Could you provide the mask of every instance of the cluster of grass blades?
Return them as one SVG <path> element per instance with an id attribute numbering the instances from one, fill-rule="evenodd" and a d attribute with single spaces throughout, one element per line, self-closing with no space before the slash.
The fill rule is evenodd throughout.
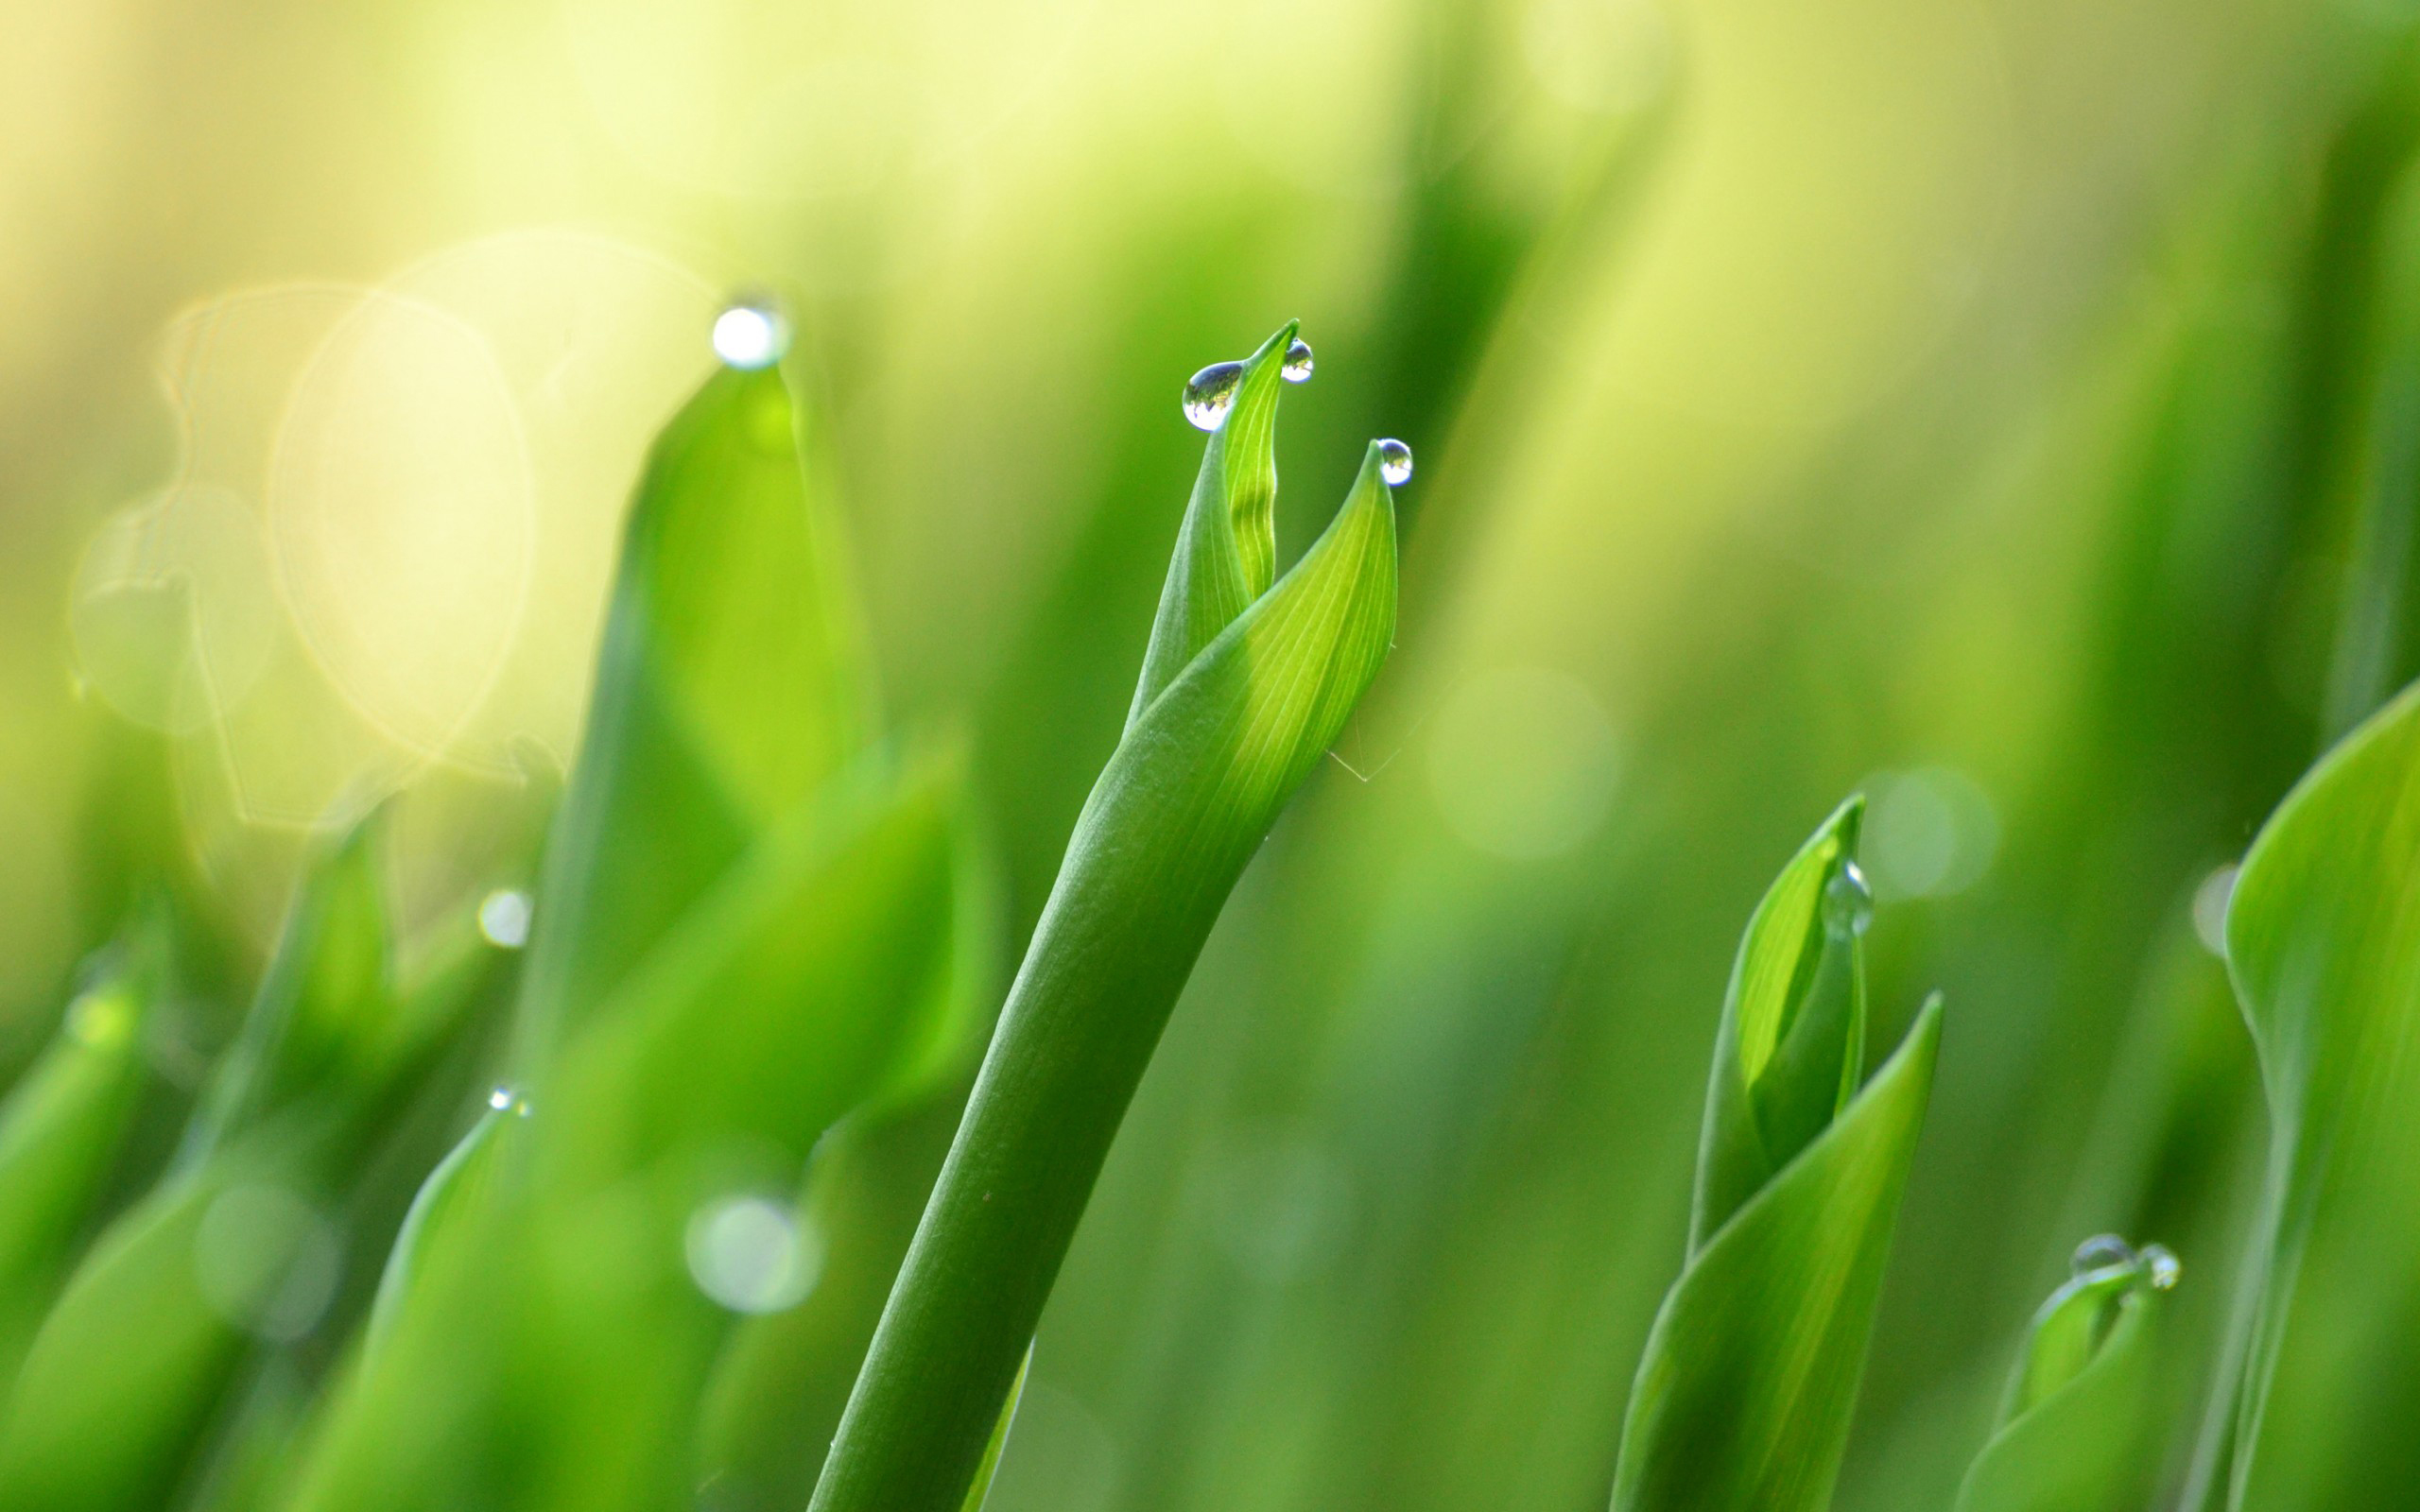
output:
<path id="1" fill-rule="evenodd" d="M 0 1365 L 14 1381 L 0 1434 L 0 1508 L 255 1508 L 755 1506 L 804 1494 L 872 1341 L 873 1389 L 918 1356 L 944 1362 L 911 1416 L 943 1451 L 913 1446 L 912 1478 L 954 1507 L 996 1462 L 1026 1344 L 1110 1135 L 1228 888 L 1379 667 L 1393 632 L 1392 455 L 1377 448 L 1322 543 L 1275 581 L 1273 419 L 1290 325 L 1249 363 L 1212 435 L 1128 731 L 1072 844 L 1060 899 L 1029 955 L 928 1219 L 879 1334 L 919 1187 L 914 1148 L 945 1115 L 987 1026 L 996 914 L 958 757 L 944 743 L 880 739 L 861 640 L 790 392 L 764 353 L 718 369 L 656 441 L 628 519 L 584 743 L 546 838 L 526 955 L 462 925 L 405 957 L 386 881 L 384 816 L 352 819 L 313 855 L 245 1025 L 209 1077 L 158 1183 L 89 1234 L 146 1089 L 146 1024 L 174 988 L 165 928 L 147 914 L 99 960 L 49 1051 L 0 1109 Z M 340 1237 L 401 1129 L 434 1108 L 470 1123 L 424 1177 L 378 1264 L 348 1260 Z M 862 1387 L 819 1495 L 862 1497 L 902 1472 L 881 1463 L 880 1392 Z M 969 1308 L 968 1266 L 1019 1280 L 1008 1306 Z"/>
<path id="2" fill-rule="evenodd" d="M 115 1175 L 154 1101 L 147 1037 L 181 986 L 169 903 L 147 904 L 93 963 L 53 1041 L 0 1108 L 0 1512 L 370 1512 L 447 1506 L 564 1512 L 810 1504 L 812 1512 L 961 1512 L 980 1506 L 1012 1430 L 1038 1324 L 1122 1119 L 1231 889 L 1380 671 L 1394 639 L 1399 443 L 1374 440 L 1341 507 L 1300 560 L 1277 573 L 1275 418 L 1289 367 L 1308 364 L 1291 323 L 1241 362 L 1204 370 L 1186 410 L 1209 433 L 1121 737 L 1093 789 L 994 1028 L 995 903 L 960 757 L 944 742 L 884 736 L 856 613 L 791 393 L 769 359 L 718 369 L 656 441 L 628 519 L 584 743 L 544 842 L 528 945 L 468 919 L 406 951 L 386 879 L 386 816 L 356 816 L 315 849 L 240 1031 L 208 1074 L 148 1187 L 124 1195 Z M 1870 1074 L 1862 799 L 1850 799 L 1786 863 L 1748 921 L 1719 1017 L 1684 1257 L 1639 1359 L 1611 1476 L 1613 1512 L 1823 1512 L 1841 1471 L 1945 1029 L 1935 996 Z M 2275 1119 L 2267 1209 L 2187 1493 L 2191 1512 L 2248 1504 L 2303 1290 L 2408 1273 L 2420 1211 L 2381 1200 L 2414 1098 L 2405 1040 L 2420 1003 L 2420 692 L 2355 730 L 2280 807 L 2245 862 L 2225 936 Z M 2180 1267 L 2163 1247 L 2099 1237 L 2034 1316 L 1953 1512 L 2090 1512 L 2138 1505 L 2158 1473 L 2159 1314 Z M 380 1217 L 380 1173 L 415 1158 L 409 1204 Z M 347 1233 L 392 1236 L 364 1257 Z"/>

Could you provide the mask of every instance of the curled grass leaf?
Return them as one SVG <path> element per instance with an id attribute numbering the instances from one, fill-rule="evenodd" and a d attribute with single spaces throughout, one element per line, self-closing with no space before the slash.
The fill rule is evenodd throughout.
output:
<path id="1" fill-rule="evenodd" d="M 1970 1468 L 1960 1490 L 1954 1512 L 2113 1512 L 2141 1504 L 2148 1469 L 2142 1456 L 2152 1382 L 2153 1317 L 2161 1300 L 2139 1262 L 2085 1272 L 2062 1285 L 2039 1309 L 2031 1322 L 1992 1435 Z"/>
<path id="2" fill-rule="evenodd" d="M 1938 1047 L 1940 1006 L 1928 1000 L 1902 1044 L 1831 1125 L 1704 1241 L 1665 1299 L 1647 1342 L 1625 1422 L 1612 1503 L 1616 1512 L 1797 1512 L 1827 1506 L 1845 1444 L 1897 1210 L 1928 1096 Z"/>
<path id="3" fill-rule="evenodd" d="M 1229 892 L 1285 803 L 1336 737 L 1382 662 L 1393 632 L 1396 579 L 1392 502 L 1374 442 L 1347 500 L 1318 542 L 1274 587 L 1204 639 L 1224 602 L 1190 587 L 1204 531 L 1234 528 L 1231 502 L 1198 489 L 1187 516 L 1155 642 L 1203 644 L 1156 693 L 1148 665 L 1137 711 L 1086 803 L 986 1057 L 964 1120 L 870 1350 L 811 1505 L 819 1512 L 959 1512 L 1115 1133 L 1186 977 Z M 1243 386 L 1267 378 L 1286 332 L 1263 348 Z"/>

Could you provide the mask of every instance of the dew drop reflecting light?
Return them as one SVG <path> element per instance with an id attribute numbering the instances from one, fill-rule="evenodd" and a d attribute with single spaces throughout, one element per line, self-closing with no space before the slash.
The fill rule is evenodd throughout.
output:
<path id="1" fill-rule="evenodd" d="M 1874 895 L 1856 861 L 1844 860 L 1825 884 L 1820 904 L 1824 928 L 1834 938 L 1846 939 L 1863 936 L 1871 925 L 1875 907 Z"/>
<path id="2" fill-rule="evenodd" d="M 1282 363 L 1281 374 L 1288 383 L 1298 384 L 1308 382 L 1315 371 L 1315 359 L 1313 350 L 1306 341 L 1297 337 L 1290 342 Z"/>
<path id="3" fill-rule="evenodd" d="M 759 369 L 778 362 L 786 352 L 789 338 L 788 323 L 775 311 L 758 304 L 741 303 L 726 308 L 715 321 L 712 341 L 717 356 L 728 366 L 741 369 Z"/>
<path id="4" fill-rule="evenodd" d="M 1195 428 L 1207 432 L 1217 430 L 1233 405 L 1244 370 L 1244 364 L 1236 360 L 1212 364 L 1199 370 L 1187 382 L 1182 394 L 1182 406 L 1184 417 Z"/>
<path id="5" fill-rule="evenodd" d="M 2181 1279 L 2181 1263 L 2175 1255 L 2163 1245 L 2151 1244 L 2144 1246 L 2138 1257 L 2144 1268 L 2146 1280 L 2152 1290 L 2164 1292 L 2173 1289 Z"/>
<path id="6" fill-rule="evenodd" d="M 2137 1261 L 2136 1253 L 2122 1237 L 2113 1234 L 2101 1234 L 2082 1241 L 2070 1257 L 2070 1275 L 2079 1278 L 2099 1270 L 2134 1265 Z"/>
<path id="7" fill-rule="evenodd" d="M 527 893 L 515 889 L 499 889 L 489 894 L 479 905 L 478 921 L 482 935 L 493 944 L 502 949 L 518 950 L 527 945 L 532 919 L 532 901 Z"/>
<path id="8" fill-rule="evenodd" d="M 1380 478 L 1390 487 L 1400 486 L 1411 477 L 1413 471 L 1413 460 L 1411 452 L 1408 445 L 1398 439 L 1387 438 L 1377 442 Z"/>

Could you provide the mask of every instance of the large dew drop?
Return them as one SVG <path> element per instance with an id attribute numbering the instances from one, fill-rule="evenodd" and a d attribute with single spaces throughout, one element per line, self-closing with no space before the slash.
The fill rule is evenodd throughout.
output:
<path id="1" fill-rule="evenodd" d="M 2138 1261 L 2135 1249 L 2122 1238 L 2114 1234 L 2103 1234 L 2089 1238 L 2081 1243 L 2070 1258 L 2070 1275 L 2080 1278 L 2095 1271 L 2134 1265 Z"/>
<path id="2" fill-rule="evenodd" d="M 787 321 L 774 309 L 758 303 L 740 303 L 724 310 L 714 324 L 712 339 L 717 355 L 733 369 L 754 369 L 769 367 L 782 358 L 790 340 Z"/>
<path id="3" fill-rule="evenodd" d="M 1378 441 L 1379 472 L 1382 480 L 1390 486 L 1400 486 L 1409 480 L 1413 471 L 1413 459 L 1409 447 L 1400 440 L 1389 438 Z"/>
<path id="4" fill-rule="evenodd" d="M 1291 341 L 1283 360 L 1281 373 L 1286 382 L 1297 384 L 1307 382 L 1313 375 L 1315 365 L 1313 350 L 1306 341 L 1297 337 Z"/>
<path id="5" fill-rule="evenodd" d="M 487 940 L 501 949 L 519 950 L 527 944 L 532 919 L 532 902 L 528 894 L 517 889 L 498 889 L 488 894 L 479 906 L 477 917 L 480 932 Z"/>
<path id="6" fill-rule="evenodd" d="M 1242 362 L 1227 361 L 1210 365 L 1197 371 L 1184 387 L 1182 404 L 1185 419 L 1199 430 L 1216 431 L 1234 403 L 1245 368 Z"/>
<path id="7" fill-rule="evenodd" d="M 1845 859 L 1824 885 L 1821 904 L 1822 919 L 1826 933 L 1836 938 L 1852 938 L 1863 935 L 1871 924 L 1875 905 L 1873 894 L 1860 868 L 1854 861 Z"/>

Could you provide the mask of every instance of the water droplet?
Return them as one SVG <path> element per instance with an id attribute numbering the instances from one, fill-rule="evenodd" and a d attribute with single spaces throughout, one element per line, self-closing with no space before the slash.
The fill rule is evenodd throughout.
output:
<path id="1" fill-rule="evenodd" d="M 695 1211 L 686 1229 L 685 1252 L 692 1277 L 701 1292 L 721 1306 L 741 1313 L 769 1313 L 789 1308 L 806 1296 L 820 1277 L 824 1256 L 820 1237 L 786 1206 L 757 1195 L 735 1194 L 709 1201 Z"/>
<path id="2" fill-rule="evenodd" d="M 516 889 L 499 889 L 489 894 L 480 904 L 477 917 L 481 933 L 492 943 L 503 949 L 520 949 L 527 942 L 532 916 L 532 902 L 528 894 Z"/>
<path id="3" fill-rule="evenodd" d="M 1397 439 L 1388 438 L 1377 441 L 1379 459 L 1379 472 L 1383 481 L 1390 486 L 1400 486 L 1409 480 L 1413 471 L 1412 455 L 1409 446 Z"/>
<path id="4" fill-rule="evenodd" d="M 2123 1238 L 2114 1234 L 2103 1234 L 2091 1237 L 2081 1243 L 2070 1257 L 2070 1274 L 2080 1278 L 2093 1271 L 2134 1265 L 2137 1261 L 2136 1253 Z"/>
<path id="5" fill-rule="evenodd" d="M 1282 363 L 1281 373 L 1286 382 L 1297 384 L 1307 382 L 1313 375 L 1315 365 L 1313 350 L 1306 341 L 1297 337 L 1290 342 Z"/>
<path id="6" fill-rule="evenodd" d="M 2181 1278 L 2181 1263 L 2175 1255 L 2165 1246 L 2154 1243 L 2144 1246 L 2139 1255 L 2149 1285 L 2155 1291 L 2165 1292 L 2173 1288 Z"/>
<path id="7" fill-rule="evenodd" d="M 1844 858 L 1824 885 L 1821 902 L 1822 922 L 1827 934 L 1837 938 L 1851 938 L 1862 936 L 1871 925 L 1875 905 L 1872 891 L 1856 861 Z"/>
<path id="8" fill-rule="evenodd" d="M 1182 403 L 1185 419 L 1199 430 L 1216 431 L 1233 404 L 1244 371 L 1244 364 L 1236 360 L 1212 364 L 1197 371 L 1185 384 Z"/>
<path id="9" fill-rule="evenodd" d="M 758 369 L 777 363 L 786 352 L 790 335 L 788 323 L 778 311 L 765 304 L 745 302 L 727 307 L 717 318 L 713 328 L 712 342 L 717 354 L 725 364 L 739 369 Z"/>

